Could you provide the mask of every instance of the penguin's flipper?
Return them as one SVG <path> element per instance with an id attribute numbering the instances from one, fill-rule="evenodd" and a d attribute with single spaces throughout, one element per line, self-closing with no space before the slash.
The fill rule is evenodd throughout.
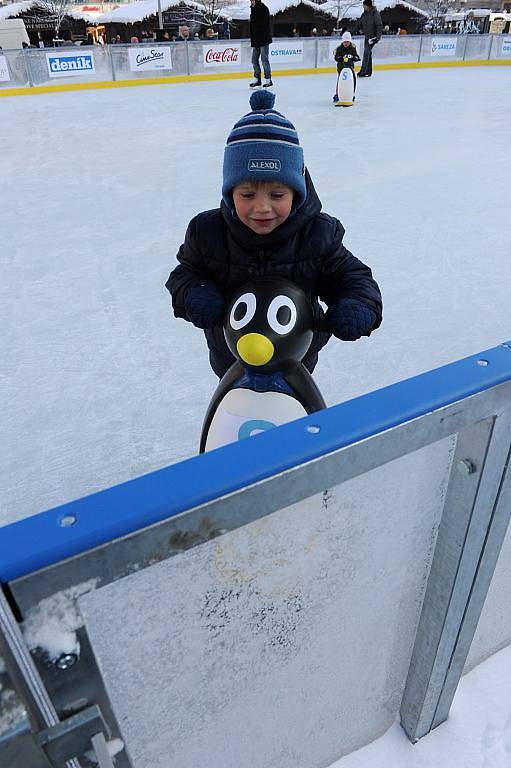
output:
<path id="1" fill-rule="evenodd" d="M 309 415 L 310 414 L 324 409 L 327 407 L 319 389 L 311 375 L 302 363 L 298 365 L 285 374 L 284 379 L 291 386 L 296 397 L 301 403 Z"/>
<path id="2" fill-rule="evenodd" d="M 204 453 L 208 434 L 211 424 L 213 418 L 220 402 L 227 391 L 232 388 L 235 382 L 242 376 L 244 369 L 240 362 L 236 361 L 227 371 L 219 382 L 208 407 L 203 423 L 200 442 L 200 453 Z"/>

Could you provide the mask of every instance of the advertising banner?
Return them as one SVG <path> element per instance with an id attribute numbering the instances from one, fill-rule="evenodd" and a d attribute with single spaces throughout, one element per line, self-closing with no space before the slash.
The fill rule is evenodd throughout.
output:
<path id="1" fill-rule="evenodd" d="M 0 55 L 0 81 L 9 81 L 10 77 L 7 60 L 5 56 Z"/>
<path id="2" fill-rule="evenodd" d="M 128 52 L 129 54 L 130 70 L 134 72 L 145 71 L 168 70 L 172 69 L 171 56 L 171 51 L 170 47 L 162 46 L 157 46 L 151 47 L 147 46 L 129 48 Z"/>
<path id="3" fill-rule="evenodd" d="M 509 38 L 505 38 L 502 42 L 502 54 L 505 55 L 511 55 L 511 37 L 507 37 Z"/>
<path id="4" fill-rule="evenodd" d="M 241 60 L 241 46 L 233 44 L 234 45 L 207 45 L 203 46 L 203 63 L 205 67 L 230 66 L 235 66 L 240 64 Z"/>
<path id="5" fill-rule="evenodd" d="M 75 74 L 93 73 L 95 72 L 93 52 L 72 54 L 68 50 L 67 52 L 46 54 L 48 69 L 50 77 L 60 77 L 71 76 Z"/>
<path id="6" fill-rule="evenodd" d="M 280 43 L 276 42 L 270 43 L 269 54 L 270 63 L 273 64 L 293 62 L 299 62 L 303 61 L 303 45 L 299 43 L 289 42 Z"/>
<path id="7" fill-rule="evenodd" d="M 457 39 L 456 35 L 451 37 L 438 37 L 432 38 L 431 45 L 431 56 L 445 57 L 448 56 L 455 56 L 456 53 Z"/>

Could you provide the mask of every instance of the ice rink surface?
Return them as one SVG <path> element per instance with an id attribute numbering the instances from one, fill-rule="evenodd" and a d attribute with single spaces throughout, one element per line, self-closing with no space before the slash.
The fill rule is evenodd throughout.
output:
<path id="1" fill-rule="evenodd" d="M 217 380 L 210 371 L 202 332 L 174 318 L 164 285 L 189 221 L 197 212 L 219 205 L 223 146 L 232 124 L 249 109 L 247 80 L 85 91 L 0 100 L 0 176 L 3 182 L 0 208 L 1 439 L 0 523 L 7 523 L 164 466 L 196 453 L 203 415 Z M 511 339 L 509 218 L 511 67 L 378 71 L 373 78 L 360 81 L 356 106 L 347 110 L 332 107 L 334 74 L 275 78 L 276 106 L 297 125 L 307 163 L 325 211 L 340 218 L 346 229 L 345 245 L 372 268 L 384 296 L 384 324 L 372 337 L 353 344 L 333 340 L 322 353 L 314 377 L 331 405 Z"/>

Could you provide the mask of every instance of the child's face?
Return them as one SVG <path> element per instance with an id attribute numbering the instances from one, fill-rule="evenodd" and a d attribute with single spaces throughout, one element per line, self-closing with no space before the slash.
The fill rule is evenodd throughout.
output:
<path id="1" fill-rule="evenodd" d="M 257 234 L 269 234 L 287 219 L 291 213 L 294 192 L 291 188 L 278 182 L 252 182 L 248 181 L 237 185 L 233 190 L 233 201 L 239 219 L 248 227 Z"/>
<path id="2" fill-rule="evenodd" d="M 346 40 L 344 41 L 342 42 L 344 43 L 342 43 L 344 47 L 349 47 L 350 45 L 350 41 Z"/>

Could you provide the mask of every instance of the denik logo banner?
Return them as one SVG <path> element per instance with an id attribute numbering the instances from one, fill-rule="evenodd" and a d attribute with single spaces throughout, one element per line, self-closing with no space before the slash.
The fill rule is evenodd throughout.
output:
<path id="1" fill-rule="evenodd" d="M 272 63 L 299 61 L 303 61 L 303 45 L 292 43 L 287 44 L 275 43 L 271 43 L 269 50 L 269 57 Z"/>
<path id="2" fill-rule="evenodd" d="M 64 77 L 76 74 L 91 73 L 95 72 L 93 53 L 72 54 L 68 53 L 46 54 L 48 69 L 50 77 Z"/>
<path id="3" fill-rule="evenodd" d="M 10 79 L 8 65 L 6 57 L 0 54 L 0 81 L 9 81 Z"/>
<path id="4" fill-rule="evenodd" d="M 433 38 L 431 44 L 431 56 L 454 56 L 456 53 L 456 47 L 457 43 L 456 36 L 453 37 Z"/>
<path id="5" fill-rule="evenodd" d="M 220 66 L 234 66 L 240 63 L 241 59 L 241 49 L 239 45 L 215 45 L 211 46 L 203 46 L 203 62 L 205 67 Z"/>
<path id="6" fill-rule="evenodd" d="M 274 171 L 279 172 L 281 169 L 281 161 L 278 159 L 250 159 L 248 162 L 248 171 Z"/>
<path id="7" fill-rule="evenodd" d="M 511 38 L 505 38 L 502 43 L 502 54 L 507 55 L 511 55 Z"/>
<path id="8" fill-rule="evenodd" d="M 150 48 L 147 45 L 143 47 L 136 47 L 128 49 L 130 66 L 130 70 L 134 72 L 141 71 L 168 70 L 172 69 L 171 56 L 171 47 L 157 46 Z"/>

